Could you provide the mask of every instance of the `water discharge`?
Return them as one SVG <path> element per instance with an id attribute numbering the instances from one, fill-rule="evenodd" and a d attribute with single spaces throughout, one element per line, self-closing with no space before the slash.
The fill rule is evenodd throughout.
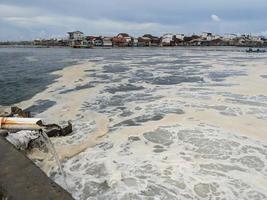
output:
<path id="1" fill-rule="evenodd" d="M 53 143 L 51 141 L 48 136 L 45 132 L 46 131 L 40 131 L 40 133 L 46 142 L 47 147 L 50 151 L 53 156 L 58 167 L 58 168 L 63 180 L 64 186 L 63 186 L 65 189 L 70 191 L 70 188 L 68 187 L 66 174 L 65 173 L 63 170 L 62 165 L 59 158 Z"/>

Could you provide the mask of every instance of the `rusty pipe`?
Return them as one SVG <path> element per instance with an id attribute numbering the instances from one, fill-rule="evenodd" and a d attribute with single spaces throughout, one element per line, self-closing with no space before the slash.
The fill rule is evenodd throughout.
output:
<path id="1" fill-rule="evenodd" d="M 37 118 L 28 118 L 6 117 L 0 117 L 0 129 L 13 130 L 38 130 L 42 129 L 42 123 L 41 119 Z"/>

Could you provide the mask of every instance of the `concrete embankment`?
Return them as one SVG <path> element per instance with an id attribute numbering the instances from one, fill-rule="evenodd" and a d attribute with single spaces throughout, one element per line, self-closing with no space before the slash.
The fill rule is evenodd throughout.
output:
<path id="1" fill-rule="evenodd" d="M 0 136 L 0 199 L 15 200 L 27 199 L 28 200 L 73 200 L 70 194 L 50 179 L 29 159 L 21 152 L 14 148 L 5 138 Z"/>

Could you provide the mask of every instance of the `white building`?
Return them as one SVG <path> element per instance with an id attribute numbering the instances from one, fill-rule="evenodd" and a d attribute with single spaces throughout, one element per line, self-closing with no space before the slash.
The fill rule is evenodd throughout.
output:
<path id="1" fill-rule="evenodd" d="M 88 45 L 88 43 L 85 39 L 85 37 L 83 33 L 84 32 L 79 31 L 75 31 L 73 32 L 68 32 L 69 36 L 69 46 L 74 47 L 84 47 Z"/>
<path id="2" fill-rule="evenodd" d="M 256 36 L 251 36 L 248 38 L 254 42 L 262 42 L 263 43 L 262 39 L 260 38 L 262 37 Z"/>
<path id="3" fill-rule="evenodd" d="M 128 44 L 129 43 L 132 41 L 132 38 L 129 34 L 125 33 L 120 33 L 116 36 L 119 38 L 124 38 Z"/>
<path id="4" fill-rule="evenodd" d="M 210 40 L 220 39 L 222 37 L 220 35 L 216 34 L 217 35 L 212 35 L 211 37 L 212 39 Z"/>
<path id="5" fill-rule="evenodd" d="M 166 33 L 168 34 L 164 34 L 162 37 L 162 38 L 161 42 L 163 46 L 167 46 L 171 45 L 171 43 L 173 40 L 174 35 L 170 33 Z"/>
<path id="6" fill-rule="evenodd" d="M 207 32 L 203 32 L 201 35 L 201 38 L 209 41 L 213 40 L 213 36 L 212 33 Z"/>
<path id="7" fill-rule="evenodd" d="M 179 34 L 175 34 L 176 38 L 182 40 L 184 39 L 185 35 L 183 34 L 177 33 Z"/>
<path id="8" fill-rule="evenodd" d="M 133 38 L 133 46 L 136 47 L 138 46 L 138 38 Z"/>
<path id="9" fill-rule="evenodd" d="M 72 40 L 83 40 L 84 38 L 84 33 L 80 31 L 75 31 L 73 32 L 68 32 L 69 36 L 69 39 Z"/>
<path id="10" fill-rule="evenodd" d="M 224 39 L 228 40 L 232 40 L 238 37 L 236 34 L 231 34 L 229 33 L 224 35 Z"/>
<path id="11" fill-rule="evenodd" d="M 102 38 L 103 42 L 103 46 L 106 47 L 112 47 L 112 37 L 104 37 Z"/>

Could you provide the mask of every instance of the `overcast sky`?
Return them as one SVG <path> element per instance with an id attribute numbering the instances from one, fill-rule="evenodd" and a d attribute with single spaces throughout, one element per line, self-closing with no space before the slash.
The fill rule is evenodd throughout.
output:
<path id="1" fill-rule="evenodd" d="M 249 33 L 267 35 L 267 0 L 107 0 L 105 1 L 97 0 L 0 0 L 0 40 L 17 40 L 43 38 L 65 36 L 67 31 L 80 30 L 89 35 L 113 35 L 119 32 L 126 32 L 136 36 L 146 33 L 151 33 L 158 35 L 169 32 L 190 34 L 195 33 L 200 33 L 204 31 L 209 31 L 220 34 L 229 33 Z"/>

